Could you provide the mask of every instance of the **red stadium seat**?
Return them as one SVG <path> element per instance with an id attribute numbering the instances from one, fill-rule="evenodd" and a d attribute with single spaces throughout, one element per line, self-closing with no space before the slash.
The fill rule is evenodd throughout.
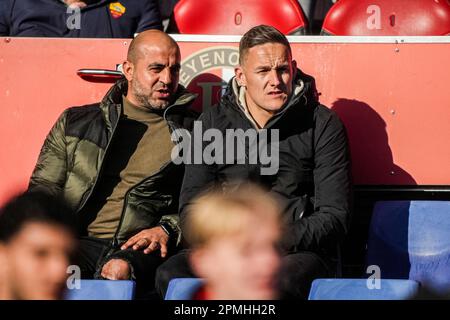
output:
<path id="1" fill-rule="evenodd" d="M 326 17 L 322 29 L 322 34 L 335 35 L 368 36 L 431 36 L 450 35 L 450 2 L 447 0 L 412 0 L 408 1 L 402 0 L 340 0 L 331 8 Z"/>
<path id="2" fill-rule="evenodd" d="M 267 0 L 248 0 L 244 1 L 238 0 L 180 0 L 174 8 L 174 13 L 171 24 L 175 24 L 175 29 L 169 28 L 169 32 L 172 30 L 180 33 L 189 34 L 219 34 L 242 35 L 252 27 L 262 24 L 271 25 L 275 27 L 285 34 L 303 34 L 307 24 L 306 19 L 300 6 L 297 0 L 283 0 L 279 1 Z"/>

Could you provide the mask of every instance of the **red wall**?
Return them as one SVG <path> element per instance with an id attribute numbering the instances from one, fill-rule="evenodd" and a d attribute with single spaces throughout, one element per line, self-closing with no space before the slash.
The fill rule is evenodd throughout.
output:
<path id="1" fill-rule="evenodd" d="M 349 134 L 352 153 L 355 184 L 376 185 L 450 185 L 450 89 L 450 43 L 293 43 L 293 54 L 302 70 L 315 77 L 321 102 L 336 111 L 344 122 Z M 83 68 L 99 68 L 112 69 L 124 59 L 130 40 L 0 38 L 0 106 L 2 113 L 0 120 L 0 204 L 15 191 L 25 188 L 45 136 L 58 116 L 66 107 L 99 101 L 111 84 L 85 81 L 76 75 L 77 70 Z M 213 65 L 204 57 L 205 70 L 196 65 L 198 74 L 189 85 L 191 90 L 201 93 L 209 83 L 220 82 L 220 77 L 228 78 L 234 71 L 229 64 Z M 201 42 L 180 41 L 183 60 L 183 70 L 187 70 L 186 61 L 199 61 L 200 54 L 210 52 L 206 57 L 213 57 L 214 51 L 236 47 L 237 43 Z M 221 88 L 217 85 L 209 85 L 212 89 L 212 102 L 216 101 Z M 209 103 L 200 97 L 197 103 L 199 107 L 207 107 Z"/>

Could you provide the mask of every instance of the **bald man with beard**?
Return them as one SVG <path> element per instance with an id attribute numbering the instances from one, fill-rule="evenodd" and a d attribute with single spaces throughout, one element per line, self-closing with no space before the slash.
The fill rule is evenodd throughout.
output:
<path id="1" fill-rule="evenodd" d="M 188 108 L 196 97 L 179 84 L 180 51 L 176 42 L 162 31 L 150 30 L 139 34 L 130 45 L 127 58 L 123 65 L 124 79 L 120 80 L 110 89 L 101 102 L 65 110 L 52 128 L 45 141 L 30 182 L 30 190 L 42 189 L 55 195 L 62 195 L 76 214 L 80 243 L 78 262 L 83 278 L 121 280 L 132 279 L 137 281 L 137 296 L 151 292 L 156 268 L 167 258 L 179 241 L 179 233 L 177 207 L 184 169 L 183 165 L 175 165 L 171 160 L 171 152 L 174 145 L 171 135 L 177 129 L 191 129 L 197 114 Z"/>

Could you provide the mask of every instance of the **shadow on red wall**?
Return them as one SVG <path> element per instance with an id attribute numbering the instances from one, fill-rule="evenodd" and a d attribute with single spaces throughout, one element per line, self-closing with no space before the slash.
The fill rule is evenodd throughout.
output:
<path id="1" fill-rule="evenodd" d="M 358 184 L 358 178 L 365 177 L 365 184 L 369 183 L 378 184 L 382 181 L 384 185 L 393 184 L 418 185 L 413 177 L 406 171 L 394 163 L 386 129 L 386 124 L 382 117 L 372 108 L 367 104 L 361 101 L 341 98 L 334 102 L 331 107 L 339 116 L 345 125 L 349 136 L 352 159 L 353 175 L 355 179 L 355 184 Z M 367 181 L 368 177 L 373 177 L 374 181 Z"/>

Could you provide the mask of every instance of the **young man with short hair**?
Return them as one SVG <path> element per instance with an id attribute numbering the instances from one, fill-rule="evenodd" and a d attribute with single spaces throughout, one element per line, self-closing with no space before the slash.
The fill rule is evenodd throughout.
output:
<path id="1" fill-rule="evenodd" d="M 251 181 L 262 185 L 280 200 L 283 216 L 288 226 L 281 239 L 283 254 L 280 282 L 281 298 L 307 298 L 311 281 L 316 278 L 331 276 L 333 271 L 331 260 L 339 243 L 348 231 L 350 214 L 350 199 L 351 191 L 349 150 L 345 128 L 336 114 L 318 102 L 312 78 L 301 72 L 293 59 L 291 47 L 286 37 L 274 27 L 261 25 L 253 28 L 242 36 L 239 47 L 239 63 L 218 106 L 210 108 L 200 116 L 203 132 L 211 129 L 226 137 L 230 130 L 236 133 L 240 130 L 259 139 L 249 143 L 246 136 L 236 135 L 245 147 L 240 150 L 224 138 L 216 153 L 223 156 L 222 161 L 188 164 L 186 168 L 180 200 L 181 222 L 188 218 L 186 208 L 199 193 L 211 187 L 219 187 L 225 191 L 234 189 L 242 183 Z M 159 291 L 162 296 L 170 278 L 189 276 L 190 270 L 186 266 L 186 252 L 182 252 L 169 260 L 158 269 L 157 278 Z M 261 156 L 261 150 L 271 150 L 269 168 Z M 192 152 L 196 153 L 198 137 L 194 129 L 192 137 Z M 205 154 L 209 145 L 199 149 Z M 258 161 L 252 161 L 254 154 L 258 155 Z"/>

